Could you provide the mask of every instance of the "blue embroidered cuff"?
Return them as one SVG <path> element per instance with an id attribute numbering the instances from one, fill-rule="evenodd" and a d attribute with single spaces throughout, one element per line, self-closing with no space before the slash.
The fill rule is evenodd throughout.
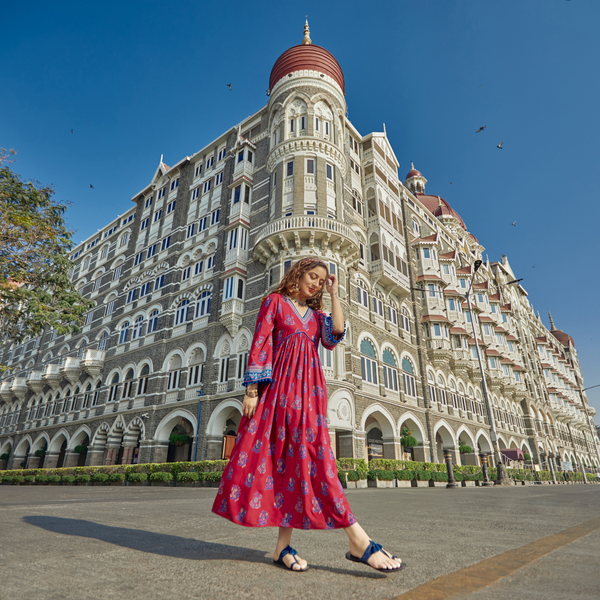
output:
<path id="1" fill-rule="evenodd" d="M 244 380 L 242 384 L 243 386 L 247 386 L 254 383 L 272 382 L 272 369 L 265 369 L 260 371 L 248 371 L 245 373 Z"/>
<path id="2" fill-rule="evenodd" d="M 322 331 L 322 343 L 334 346 L 344 339 L 347 326 L 345 321 L 344 323 L 344 329 L 343 333 L 339 334 L 333 334 L 332 319 L 331 314 L 325 318 L 324 323 L 324 327 Z"/>

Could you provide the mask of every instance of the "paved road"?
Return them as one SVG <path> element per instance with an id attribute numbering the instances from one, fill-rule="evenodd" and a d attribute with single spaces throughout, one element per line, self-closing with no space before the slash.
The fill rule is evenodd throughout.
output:
<path id="1" fill-rule="evenodd" d="M 294 532 L 293 544 L 312 566 L 309 572 L 297 574 L 274 568 L 270 562 L 277 530 L 241 528 L 209 513 L 217 489 L 203 488 L 113 487 L 34 487 L 0 486 L 0 600 L 131 600 L 256 598 L 375 599 L 393 598 L 425 584 L 414 596 L 425 600 L 450 597 L 446 580 L 462 581 L 464 577 L 449 575 L 471 565 L 490 574 L 490 563 L 481 562 L 495 556 L 491 569 L 506 569 L 507 557 L 517 557 L 519 569 L 475 592 L 454 589 L 454 598 L 485 600 L 516 599 L 599 599 L 598 569 L 600 561 L 600 485 L 576 486 L 533 486 L 502 488 L 347 490 L 347 497 L 357 518 L 371 536 L 404 559 L 408 566 L 404 572 L 387 576 L 345 560 L 346 537 L 343 531 Z M 531 554 L 519 549 L 533 541 L 558 540 L 558 549 L 532 562 L 524 563 Z M 570 543 L 568 535 L 547 537 L 594 519 L 590 533 Z M 438 578 L 437 593 L 427 583 Z M 479 581 L 471 570 L 464 580 Z"/>

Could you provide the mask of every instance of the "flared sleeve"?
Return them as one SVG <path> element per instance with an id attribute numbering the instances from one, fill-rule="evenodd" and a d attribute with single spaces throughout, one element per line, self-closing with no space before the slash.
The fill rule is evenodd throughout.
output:
<path id="1" fill-rule="evenodd" d="M 320 337 L 322 345 L 329 350 L 333 350 L 339 342 L 344 339 L 346 331 L 346 322 L 344 322 L 344 331 L 340 334 L 334 334 L 333 329 L 332 319 L 331 315 L 327 315 L 323 312 L 319 311 L 318 314 L 320 325 L 321 334 Z"/>
<path id="2" fill-rule="evenodd" d="M 257 319 L 256 326 L 251 348 L 248 359 L 247 369 L 244 376 L 243 385 L 247 386 L 253 383 L 272 382 L 273 356 L 273 334 L 279 299 L 279 294 L 271 294 L 265 299 L 260 308 Z"/>

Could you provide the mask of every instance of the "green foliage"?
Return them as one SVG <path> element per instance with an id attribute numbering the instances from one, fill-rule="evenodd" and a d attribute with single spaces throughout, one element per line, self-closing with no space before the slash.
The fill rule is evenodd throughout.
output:
<path id="1" fill-rule="evenodd" d="M 144 482 L 148 480 L 148 475 L 145 473 L 141 473 L 131 472 L 127 474 L 127 480 L 130 482 Z"/>
<path id="2" fill-rule="evenodd" d="M 177 481 L 180 482 L 195 482 L 199 480 L 199 473 L 195 472 L 185 472 L 185 471 L 177 474 Z"/>
<path id="3" fill-rule="evenodd" d="M 346 475 L 344 471 L 338 470 L 338 478 L 341 483 L 344 484 L 346 483 Z"/>
<path id="4" fill-rule="evenodd" d="M 0 280 L 5 282 L 0 288 L 0 329 L 2 336 L 13 342 L 21 342 L 26 336 L 37 337 L 47 327 L 54 328 L 59 334 L 76 333 L 83 322 L 85 313 L 94 306 L 94 302 L 87 300 L 76 291 L 68 273 L 73 265 L 67 254 L 73 248 L 72 233 L 66 228 L 64 217 L 66 206 L 53 200 L 54 191 L 51 187 L 24 181 L 10 169 L 7 163 L 8 153 L 0 148 Z"/>
<path id="5" fill-rule="evenodd" d="M 465 478 L 464 474 L 462 472 L 458 471 L 454 471 L 454 477 L 455 481 L 460 482 L 464 480 Z"/>
<path id="6" fill-rule="evenodd" d="M 528 453 L 524 453 L 524 460 L 527 461 L 531 461 L 531 455 Z"/>
<path id="7" fill-rule="evenodd" d="M 340 458 L 336 460 L 338 471 L 342 470 L 346 472 L 352 470 L 356 470 L 357 472 L 366 474 L 369 469 L 367 461 L 363 459 L 347 458 Z M 366 477 L 360 477 L 364 479 Z"/>
<path id="8" fill-rule="evenodd" d="M 75 476 L 75 482 L 77 483 L 81 483 L 90 482 L 91 480 L 91 475 L 84 473 Z"/>
<path id="9" fill-rule="evenodd" d="M 367 480 L 371 481 L 375 481 L 377 478 L 375 470 L 369 470 L 367 473 Z"/>
<path id="10" fill-rule="evenodd" d="M 395 470 L 394 472 L 396 479 L 401 480 L 412 480 L 414 477 L 414 471 L 409 469 L 403 469 L 401 470 Z"/>
<path id="11" fill-rule="evenodd" d="M 46 449 L 39 449 L 34 452 L 35 456 L 40 457 L 41 457 L 45 456 L 46 452 Z"/>
<path id="12" fill-rule="evenodd" d="M 348 472 L 346 478 L 347 476 L 347 481 L 350 481 L 355 482 L 359 480 L 360 480 L 360 476 L 357 471 L 353 470 Z"/>
<path id="13" fill-rule="evenodd" d="M 26 483 L 34 483 L 36 479 L 36 477 L 32 475 L 28 475 L 23 477 L 23 482 Z"/>
<path id="14" fill-rule="evenodd" d="M 437 472 L 431 472 L 431 480 L 432 480 L 436 482 L 447 482 L 448 480 L 448 476 L 447 472 L 435 471 Z"/>
<path id="15" fill-rule="evenodd" d="M 87 452 L 88 451 L 88 447 L 89 446 L 81 444 L 83 445 L 79 445 L 75 446 L 74 451 L 75 452 L 81 454 L 83 454 Z"/>
<path id="16" fill-rule="evenodd" d="M 212 471 L 208 471 L 210 472 L 204 472 L 200 474 L 201 476 L 201 480 L 209 482 L 218 483 L 221 481 L 222 476 L 223 472 Z"/>
<path id="17" fill-rule="evenodd" d="M 48 482 L 49 476 L 45 475 L 39 475 L 35 477 L 35 482 L 38 484 L 47 484 Z"/>
<path id="18" fill-rule="evenodd" d="M 168 482 L 173 480 L 173 476 L 171 473 L 165 472 L 153 472 L 149 477 L 150 481 L 153 482 Z"/>
<path id="19" fill-rule="evenodd" d="M 377 479 L 381 480 L 382 481 L 391 481 L 395 479 L 395 475 L 394 471 L 388 470 L 382 470 L 380 469 L 375 471 Z"/>
<path id="20" fill-rule="evenodd" d="M 95 482 L 100 483 L 104 483 L 108 481 L 109 477 L 109 475 L 105 473 L 97 472 L 91 476 L 92 481 Z"/>
<path id="21" fill-rule="evenodd" d="M 0 455 L 0 460 L 8 461 L 7 460 L 9 459 L 10 455 L 9 453 L 2 453 L 4 454 Z"/>
<path id="22" fill-rule="evenodd" d="M 414 473 L 414 477 L 412 478 L 422 481 L 428 481 L 430 480 L 432 475 L 432 471 L 424 470 L 415 470 Z"/>
<path id="23" fill-rule="evenodd" d="M 407 448 L 416 446 L 418 442 L 417 441 L 413 436 L 405 436 L 400 439 L 400 442 L 402 446 Z"/>
<path id="24" fill-rule="evenodd" d="M 126 475 L 123 473 L 111 473 L 108 477 L 108 481 L 111 483 L 123 482 L 125 479 Z"/>
<path id="25" fill-rule="evenodd" d="M 61 477 L 62 483 L 70 484 L 75 483 L 76 479 L 77 478 L 73 475 L 65 475 Z"/>
<path id="26" fill-rule="evenodd" d="M 459 448 L 459 452 L 462 454 L 469 454 L 473 452 L 473 451 L 472 447 L 468 446 L 467 444 L 460 441 Z"/>
<path id="27" fill-rule="evenodd" d="M 48 483 L 52 483 L 56 484 L 61 482 L 61 477 L 58 475 L 48 475 L 47 477 Z M 37 476 L 36 478 L 36 482 L 38 481 L 40 477 L 44 477 L 42 476 Z"/>
<path id="28" fill-rule="evenodd" d="M 169 442 L 174 445 L 181 446 L 188 444 L 193 444 L 193 439 L 189 435 L 180 433 L 172 433 L 169 438 Z"/>
<path id="29" fill-rule="evenodd" d="M 4 483 L 12 483 L 14 478 L 14 476 L 12 475 L 4 475 L 2 481 Z"/>
<path id="30" fill-rule="evenodd" d="M 20 484 L 24 482 L 24 476 L 18 475 L 16 475 L 12 477 L 12 480 L 13 484 Z"/>

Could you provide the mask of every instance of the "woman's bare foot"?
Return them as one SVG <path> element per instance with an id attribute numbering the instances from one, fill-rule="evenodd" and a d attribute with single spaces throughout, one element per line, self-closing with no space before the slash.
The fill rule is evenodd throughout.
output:
<path id="1" fill-rule="evenodd" d="M 307 561 L 301 558 L 297 555 L 293 556 L 294 555 L 288 553 L 283 557 L 283 561 L 289 569 L 290 568 L 296 571 L 302 570 L 306 570 L 307 566 Z M 281 547 L 277 546 L 274 553 L 273 558 L 274 562 L 278 560 L 281 552 L 287 545 L 287 544 Z M 296 558 L 297 564 L 295 561 Z"/>
<path id="2" fill-rule="evenodd" d="M 377 569 L 388 569 L 393 570 L 399 568 L 402 562 L 399 558 L 391 559 L 392 554 L 386 551 L 389 556 L 386 556 L 383 551 L 379 551 L 372 554 L 367 561 L 371 566 Z M 361 558 L 368 547 L 370 542 L 371 541 L 367 538 L 356 541 L 350 541 L 350 553 L 357 558 Z"/>

